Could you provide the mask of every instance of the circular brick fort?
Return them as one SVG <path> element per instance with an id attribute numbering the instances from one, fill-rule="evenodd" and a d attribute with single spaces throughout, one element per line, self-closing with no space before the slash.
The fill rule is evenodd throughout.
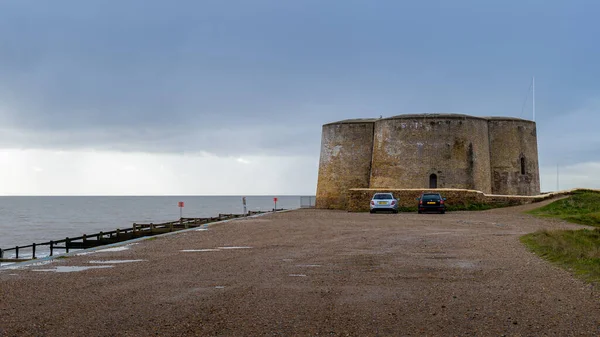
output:
<path id="1" fill-rule="evenodd" d="M 316 203 L 317 208 L 345 208 L 347 191 L 352 188 L 394 189 L 449 188 L 476 190 L 489 194 L 510 195 L 537 195 L 540 191 L 536 125 L 533 121 L 507 117 L 480 117 L 458 114 L 407 114 L 388 118 L 344 120 L 323 125 Z"/>

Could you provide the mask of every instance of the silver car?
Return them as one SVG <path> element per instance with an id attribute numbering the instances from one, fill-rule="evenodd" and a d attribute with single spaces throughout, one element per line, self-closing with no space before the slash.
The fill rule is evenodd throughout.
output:
<path id="1" fill-rule="evenodd" d="M 381 210 L 390 211 L 394 213 L 398 213 L 398 200 L 394 197 L 392 193 L 376 193 L 371 200 L 370 205 L 370 213 L 374 213 Z"/>

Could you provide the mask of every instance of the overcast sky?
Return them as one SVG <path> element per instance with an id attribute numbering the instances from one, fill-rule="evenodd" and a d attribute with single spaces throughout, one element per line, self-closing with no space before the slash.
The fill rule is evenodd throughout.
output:
<path id="1" fill-rule="evenodd" d="M 600 47 L 599 2 L 594 0 L 552 1 L 503 1 L 455 0 L 451 1 L 255 0 L 251 1 L 147 0 L 0 0 L 0 195 L 20 195 L 299 194 L 315 195 L 322 124 L 349 118 L 389 116 L 415 112 L 452 112 L 483 116 L 510 116 L 531 119 L 531 75 L 536 76 L 536 111 L 542 190 L 556 190 L 558 164 L 561 189 L 581 186 L 600 188 L 600 113 Z"/>

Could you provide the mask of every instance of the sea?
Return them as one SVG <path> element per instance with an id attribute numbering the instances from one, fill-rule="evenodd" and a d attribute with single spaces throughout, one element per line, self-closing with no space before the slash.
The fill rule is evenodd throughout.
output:
<path id="1" fill-rule="evenodd" d="M 0 196 L 0 248 L 4 249 L 61 239 L 129 227 L 134 223 L 158 223 L 180 219 L 180 211 L 183 217 L 214 217 L 221 213 L 243 214 L 242 196 Z M 256 211 L 269 211 L 275 207 L 274 198 L 277 197 L 277 209 L 295 209 L 301 207 L 301 196 L 286 196 L 245 196 L 247 210 Z M 179 208 L 179 202 L 183 202 L 183 207 Z M 6 258 L 12 255 L 7 253 Z"/>

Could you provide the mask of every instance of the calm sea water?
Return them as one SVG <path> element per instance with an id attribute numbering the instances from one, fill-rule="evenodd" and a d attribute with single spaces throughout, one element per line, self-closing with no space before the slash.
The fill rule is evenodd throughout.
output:
<path id="1" fill-rule="evenodd" d="M 131 227 L 132 223 L 157 223 L 179 219 L 180 213 L 177 202 L 184 201 L 183 211 L 183 217 L 207 217 L 216 216 L 220 213 L 243 213 L 242 196 L 74 196 L 0 196 L 0 248 L 6 249 L 18 245 L 25 245 L 50 241 L 121 228 Z M 270 210 L 274 207 L 273 196 L 247 196 L 247 210 Z M 278 196 L 277 208 L 293 209 L 300 207 L 300 196 Z"/>

